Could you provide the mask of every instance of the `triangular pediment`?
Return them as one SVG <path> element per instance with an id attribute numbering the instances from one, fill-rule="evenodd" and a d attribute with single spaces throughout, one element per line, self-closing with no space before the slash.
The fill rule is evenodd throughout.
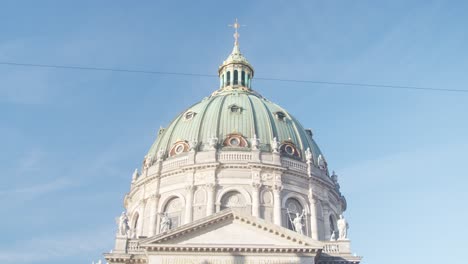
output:
<path id="1" fill-rule="evenodd" d="M 225 210 L 218 213 L 179 227 L 140 242 L 141 246 L 148 249 L 163 248 L 167 247 L 172 248 L 178 247 L 187 249 L 190 248 L 234 248 L 288 249 L 308 249 L 314 252 L 322 248 L 323 244 L 308 237 L 304 236 L 285 228 L 270 223 L 258 218 L 242 214 L 233 210 Z"/>

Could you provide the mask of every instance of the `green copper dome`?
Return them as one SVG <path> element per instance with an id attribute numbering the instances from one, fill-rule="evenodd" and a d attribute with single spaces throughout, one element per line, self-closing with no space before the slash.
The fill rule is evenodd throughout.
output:
<path id="1" fill-rule="evenodd" d="M 254 75 L 253 67 L 241 53 L 236 39 L 233 51 L 218 69 L 220 80 L 220 88 L 211 95 L 187 109 L 173 120 L 167 128 L 160 130 L 158 137 L 152 146 L 147 156 L 153 158 L 173 157 L 188 151 L 204 151 L 216 149 L 221 151 L 225 150 L 278 152 L 305 161 L 307 156 L 317 164 L 324 160 L 318 147 L 312 138 L 312 132 L 307 130 L 288 112 L 276 104 L 269 101 L 251 89 L 251 80 Z M 306 150 L 310 148 L 310 153 Z"/>
<path id="2" fill-rule="evenodd" d="M 167 128 L 162 131 L 148 153 L 153 157 L 157 156 L 159 150 L 163 150 L 168 154 L 176 142 L 184 141 L 189 142 L 197 142 L 199 151 L 207 150 L 210 139 L 217 138 L 220 150 L 226 148 L 230 150 L 237 149 L 223 146 L 223 142 L 229 135 L 236 134 L 241 135 L 249 144 L 244 148 L 237 148 L 240 151 L 251 151 L 252 139 L 257 137 L 259 141 L 258 148 L 262 151 L 273 151 L 272 143 L 275 137 L 280 144 L 287 142 L 296 146 L 301 159 L 305 160 L 305 149 L 310 148 L 315 162 L 321 153 L 313 138 L 294 117 L 283 108 L 251 91 L 220 90 L 187 109 L 173 120 Z"/>

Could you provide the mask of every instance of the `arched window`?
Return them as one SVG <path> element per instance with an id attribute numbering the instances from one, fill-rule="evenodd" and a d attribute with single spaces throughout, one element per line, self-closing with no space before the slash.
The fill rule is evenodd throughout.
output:
<path id="1" fill-rule="evenodd" d="M 245 71 L 242 71 L 241 74 L 241 85 L 244 86 L 245 86 Z"/>
<path id="2" fill-rule="evenodd" d="M 246 80 L 247 84 L 247 87 L 250 88 L 251 88 L 251 78 L 249 73 L 247 76 L 247 82 Z"/>
<path id="3" fill-rule="evenodd" d="M 229 70 L 226 74 L 226 84 L 227 86 L 230 85 L 230 81 L 231 77 L 230 75 L 230 71 Z"/>
<path id="4" fill-rule="evenodd" d="M 234 70 L 233 84 L 236 85 L 238 84 L 238 71 L 236 70 Z"/>
<path id="5" fill-rule="evenodd" d="M 298 215 L 302 215 L 304 209 L 300 202 L 296 199 L 292 198 L 290 198 L 286 201 L 287 217 L 287 223 L 286 227 L 291 230 L 296 231 L 292 222 Z M 307 233 L 303 229 L 304 234 Z M 304 221 L 303 224 L 305 224 Z"/>
<path id="6" fill-rule="evenodd" d="M 170 200 L 167 203 L 164 209 L 164 213 L 168 213 L 167 214 L 171 221 L 170 220 L 170 225 L 169 229 L 172 229 L 178 227 L 182 221 L 181 216 L 183 207 L 181 199 L 177 197 L 175 197 Z"/>

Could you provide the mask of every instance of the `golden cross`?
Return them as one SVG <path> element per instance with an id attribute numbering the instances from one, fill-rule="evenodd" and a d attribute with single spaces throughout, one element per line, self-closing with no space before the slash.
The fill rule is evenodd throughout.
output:
<path id="1" fill-rule="evenodd" d="M 235 32 L 233 36 L 234 36 L 235 42 L 234 44 L 237 46 L 239 42 L 238 42 L 240 35 L 238 32 L 238 30 L 241 26 L 245 26 L 246 25 L 241 25 L 238 23 L 238 19 L 236 17 L 235 23 L 231 25 L 231 24 L 227 26 L 233 27 L 235 30 Z"/>

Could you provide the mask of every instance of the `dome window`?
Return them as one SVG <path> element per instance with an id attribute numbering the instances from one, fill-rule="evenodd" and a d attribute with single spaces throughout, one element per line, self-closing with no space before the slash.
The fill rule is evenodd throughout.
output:
<path id="1" fill-rule="evenodd" d="M 186 141 L 177 141 L 172 147 L 170 151 L 169 152 L 169 156 L 175 156 L 180 154 L 184 152 L 188 152 L 190 148 L 190 147 Z"/>
<path id="2" fill-rule="evenodd" d="M 290 155 L 293 155 L 295 150 L 294 149 L 291 145 L 286 145 L 285 148 L 285 152 Z"/>
<path id="3" fill-rule="evenodd" d="M 236 85 L 238 84 L 238 71 L 236 70 L 234 70 L 233 84 Z"/>
<path id="4" fill-rule="evenodd" d="M 226 86 L 229 86 L 230 85 L 231 73 L 229 70 L 226 74 Z"/>
<path id="5" fill-rule="evenodd" d="M 245 71 L 242 71 L 241 74 L 241 85 L 244 86 L 245 86 Z"/>
<path id="6" fill-rule="evenodd" d="M 186 112 L 184 116 L 185 120 L 189 120 L 193 119 L 193 118 L 196 114 L 196 113 L 192 111 L 187 111 L 189 112 Z"/>
<path id="7" fill-rule="evenodd" d="M 182 144 L 178 144 L 180 145 L 177 145 L 175 149 L 175 153 L 178 154 L 182 153 L 184 150 L 184 146 Z"/>
<path id="8" fill-rule="evenodd" d="M 230 105 L 229 108 L 232 114 L 233 113 L 241 113 L 243 110 L 243 108 L 237 105 L 233 104 L 234 105 Z"/>
<path id="9" fill-rule="evenodd" d="M 240 140 L 238 138 L 234 137 L 230 139 L 229 142 L 231 146 L 238 146 L 240 144 Z"/>
<path id="10" fill-rule="evenodd" d="M 290 141 L 285 141 L 280 147 L 280 152 L 289 156 L 297 158 L 300 158 L 300 153 L 294 144 Z"/>
<path id="11" fill-rule="evenodd" d="M 227 147 L 240 148 L 244 148 L 248 146 L 248 143 L 244 137 L 239 133 L 234 133 L 227 135 L 227 136 L 223 143 L 223 146 Z"/>
<path id="12" fill-rule="evenodd" d="M 286 117 L 285 113 L 278 111 L 280 112 L 276 112 L 275 114 L 277 119 L 283 121 L 284 121 Z"/>

